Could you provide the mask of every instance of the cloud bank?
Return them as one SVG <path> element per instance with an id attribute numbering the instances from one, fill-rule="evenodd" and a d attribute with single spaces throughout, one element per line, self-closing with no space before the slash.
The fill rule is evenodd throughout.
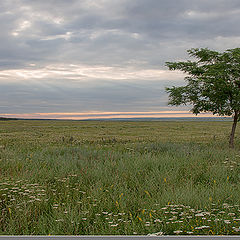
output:
<path id="1" fill-rule="evenodd" d="M 240 37 L 238 25 L 240 21 L 240 2 L 236 0 L 172 0 L 168 1 L 162 0 L 71 0 L 67 1 L 61 0 L 36 1 L 24 0 L 0 1 L 0 26 L 1 30 L 0 47 L 0 114 L 18 114 L 68 112 L 151 112 L 168 111 L 172 110 L 167 104 L 167 96 L 164 90 L 167 86 L 184 84 L 184 75 L 177 72 L 169 72 L 163 64 L 167 61 L 174 61 L 187 59 L 186 50 L 195 47 L 207 47 L 221 51 L 230 48 L 239 47 Z M 183 111 L 188 108 L 178 108 Z"/>

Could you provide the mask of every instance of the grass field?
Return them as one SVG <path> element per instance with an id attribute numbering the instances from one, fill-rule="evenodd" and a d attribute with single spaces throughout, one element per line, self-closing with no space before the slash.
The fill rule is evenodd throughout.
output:
<path id="1" fill-rule="evenodd" d="M 57 121 L 26 121 L 0 121 L 0 205 L 1 209 L 0 228 L 0 234 L 21 235 L 60 235 L 98 235 L 171 234 L 197 235 L 202 234 L 212 235 L 233 234 L 240 234 L 240 183 L 240 141 L 238 128 L 236 135 L 236 146 L 234 150 L 228 148 L 228 138 L 231 128 L 231 122 L 153 122 Z"/>

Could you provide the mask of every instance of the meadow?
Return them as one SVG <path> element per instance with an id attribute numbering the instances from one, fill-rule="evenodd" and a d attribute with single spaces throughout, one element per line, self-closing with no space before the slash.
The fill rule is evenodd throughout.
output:
<path id="1" fill-rule="evenodd" d="M 240 235 L 240 183 L 240 145 L 239 128 L 236 133 L 235 149 L 228 149 L 228 138 L 231 128 L 231 122 L 169 121 L 130 122 L 118 121 L 29 121 L 0 121 L 0 235 L 137 235 Z"/>

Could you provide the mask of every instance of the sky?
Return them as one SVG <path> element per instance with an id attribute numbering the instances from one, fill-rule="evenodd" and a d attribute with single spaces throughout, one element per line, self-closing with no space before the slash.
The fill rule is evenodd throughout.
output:
<path id="1" fill-rule="evenodd" d="M 77 119 L 119 117 L 150 117 L 193 116 L 189 112 L 189 107 L 173 107 L 167 105 L 168 99 L 165 87 L 185 85 L 183 73 L 169 71 L 165 65 L 165 61 L 177 61 L 189 59 L 186 50 L 192 48 L 208 48 L 219 51 L 239 47 L 240 39 L 240 0 L 85 0 L 0 0 L 0 116 L 7 117 Z"/>

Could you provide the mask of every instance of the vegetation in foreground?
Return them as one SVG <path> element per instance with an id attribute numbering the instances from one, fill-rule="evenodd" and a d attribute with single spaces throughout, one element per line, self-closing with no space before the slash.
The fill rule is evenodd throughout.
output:
<path id="1" fill-rule="evenodd" d="M 240 144 L 237 136 L 235 149 L 229 149 L 226 143 L 227 134 L 231 128 L 231 122 L 87 122 L 62 121 L 3 121 L 0 125 L 0 205 L 1 209 L 0 228 L 0 234 L 23 235 L 78 235 L 119 234 L 123 235 L 146 234 L 164 235 L 168 234 L 201 235 L 228 235 L 239 234 L 240 212 L 239 202 L 240 188 L 239 180 L 240 176 Z"/>

